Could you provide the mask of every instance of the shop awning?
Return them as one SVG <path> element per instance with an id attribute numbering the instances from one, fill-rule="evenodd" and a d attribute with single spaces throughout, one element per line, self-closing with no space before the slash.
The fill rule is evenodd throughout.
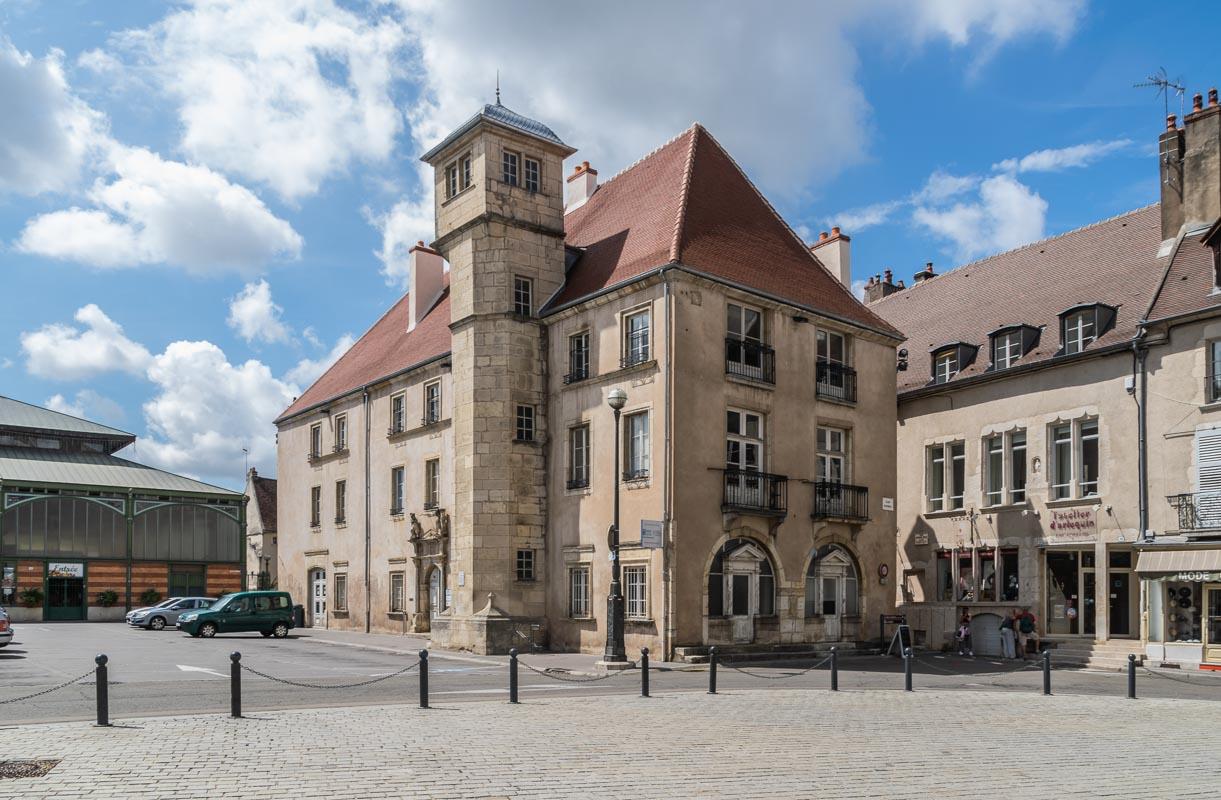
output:
<path id="1" fill-rule="evenodd" d="M 1221 548 L 1200 548 L 1196 549 L 1153 551 L 1140 551 L 1134 571 L 1143 575 L 1162 575 L 1184 573 L 1221 572 Z"/>

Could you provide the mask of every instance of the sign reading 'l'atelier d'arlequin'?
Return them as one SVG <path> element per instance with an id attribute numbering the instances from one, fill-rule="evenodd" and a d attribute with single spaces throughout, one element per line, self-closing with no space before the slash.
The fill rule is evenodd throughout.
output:
<path id="1" fill-rule="evenodd" d="M 1097 521 L 1097 513 L 1094 507 L 1055 509 L 1049 509 L 1049 528 L 1045 538 L 1049 540 L 1064 541 L 1073 541 L 1088 540 L 1096 538 L 1098 532 Z"/>

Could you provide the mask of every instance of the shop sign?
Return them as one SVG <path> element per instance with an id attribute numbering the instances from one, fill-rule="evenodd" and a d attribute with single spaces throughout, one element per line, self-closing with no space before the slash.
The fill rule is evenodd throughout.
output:
<path id="1" fill-rule="evenodd" d="M 1097 530 L 1096 511 L 1092 508 L 1050 509 L 1050 529 L 1054 532 L 1054 536 L 1048 538 L 1065 539 L 1088 539 L 1097 537 Z"/>
<path id="2" fill-rule="evenodd" d="M 641 520 L 640 525 L 640 544 L 641 548 L 660 549 L 663 545 L 663 525 L 661 521 L 653 520 Z"/>
<path id="3" fill-rule="evenodd" d="M 914 544 L 918 546 L 926 546 L 929 542 L 929 535 L 927 531 L 919 531 L 914 534 Z"/>
<path id="4" fill-rule="evenodd" d="M 49 562 L 48 565 L 48 577 L 55 578 L 84 578 L 84 563 Z"/>
<path id="5" fill-rule="evenodd" d="M 1221 582 L 1221 573 L 1216 572 L 1194 571 L 1188 571 L 1175 574 L 1172 580 L 1183 582 Z"/>

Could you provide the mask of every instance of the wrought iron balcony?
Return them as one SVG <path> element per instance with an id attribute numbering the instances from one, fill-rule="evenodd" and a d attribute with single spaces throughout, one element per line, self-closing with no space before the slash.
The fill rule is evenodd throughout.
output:
<path id="1" fill-rule="evenodd" d="M 727 467 L 724 471 L 722 511 L 744 511 L 767 515 L 784 516 L 787 512 L 787 476 Z"/>
<path id="2" fill-rule="evenodd" d="M 817 397 L 848 403 L 855 403 L 857 398 L 857 380 L 856 371 L 851 367 L 838 363 L 826 361 L 818 361 L 816 369 L 816 393 Z"/>
<path id="3" fill-rule="evenodd" d="M 1178 512 L 1178 530 L 1214 530 L 1221 529 L 1221 492 L 1202 492 L 1200 493 L 1189 493 L 1167 496 L 1167 501 Z"/>
<path id="4" fill-rule="evenodd" d="M 775 384 L 775 353 L 773 348 L 761 343 L 727 336 L 726 341 L 725 370 L 727 374 L 771 384 Z"/>
<path id="5" fill-rule="evenodd" d="M 649 361 L 651 356 L 651 348 L 648 328 L 630 333 L 625 338 L 623 355 L 621 359 L 621 368 L 626 368 Z"/>
<path id="6" fill-rule="evenodd" d="M 642 482 L 648 480 L 650 476 L 650 471 L 646 468 L 640 468 L 642 469 L 626 470 L 622 473 L 622 480 L 629 483 L 634 482 Z"/>
<path id="7" fill-rule="evenodd" d="M 572 490 L 585 489 L 589 487 L 589 482 L 588 478 L 572 478 L 567 481 L 566 486 L 567 490 Z"/>
<path id="8" fill-rule="evenodd" d="M 423 509 L 428 512 L 435 511 L 439 508 L 439 502 L 436 500 L 426 500 L 423 505 Z"/>
<path id="9" fill-rule="evenodd" d="M 868 487 L 864 487 L 827 481 L 816 481 L 814 485 L 814 509 L 812 515 L 813 519 L 837 519 L 853 521 L 868 521 L 869 515 Z"/>
<path id="10" fill-rule="evenodd" d="M 563 377 L 563 383 L 566 385 L 586 380 L 589 376 L 588 366 L 575 366 L 572 371 Z"/>

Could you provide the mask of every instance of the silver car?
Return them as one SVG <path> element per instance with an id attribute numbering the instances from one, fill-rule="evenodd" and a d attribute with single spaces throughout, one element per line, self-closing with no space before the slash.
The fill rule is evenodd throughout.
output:
<path id="1" fill-rule="evenodd" d="M 188 611 L 206 609 L 214 602 L 216 598 L 198 597 L 184 597 L 182 598 L 171 598 L 154 607 L 134 610 L 127 615 L 127 622 L 133 626 L 159 631 L 169 626 L 174 627 L 180 615 Z"/>
<path id="2" fill-rule="evenodd" d="M 14 631 L 6 611 L 0 607 L 0 647 L 4 647 L 11 643 L 14 635 Z"/>

